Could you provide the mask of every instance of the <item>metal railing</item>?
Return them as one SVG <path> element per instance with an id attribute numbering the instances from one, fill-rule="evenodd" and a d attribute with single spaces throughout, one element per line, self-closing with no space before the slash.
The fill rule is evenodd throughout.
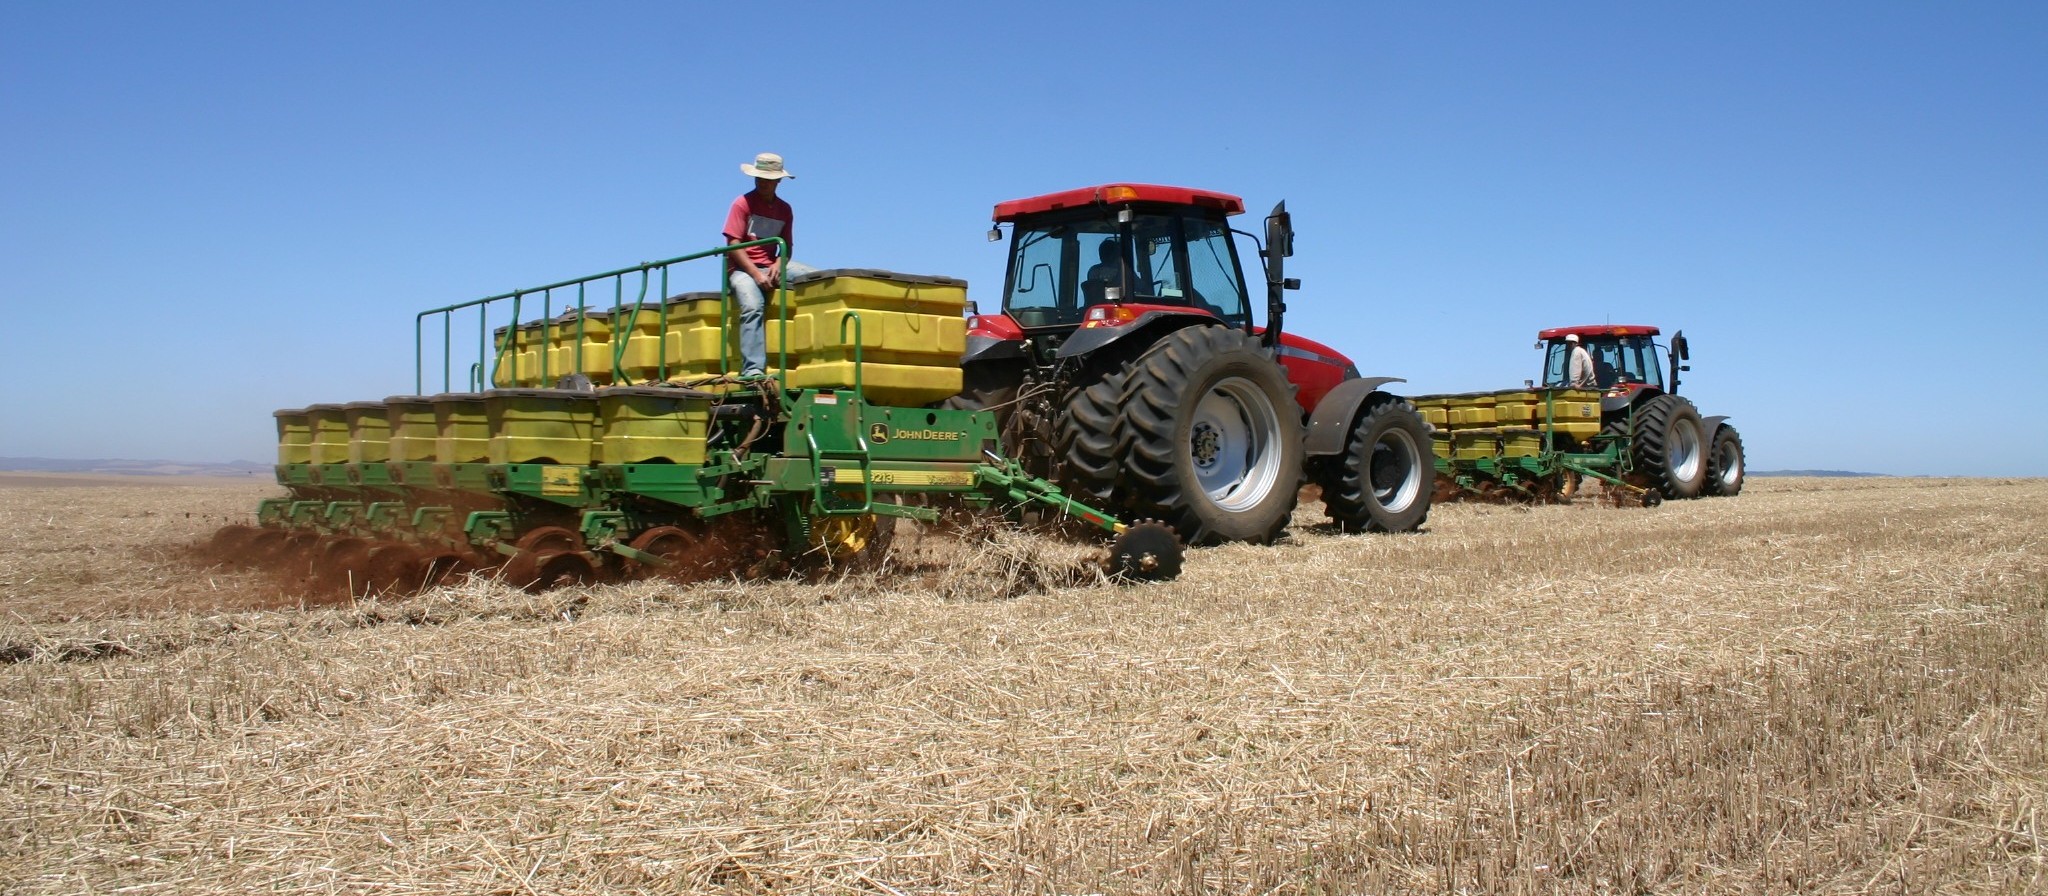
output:
<path id="1" fill-rule="evenodd" d="M 430 316 L 441 318 L 441 392 L 453 391 L 456 313 L 475 309 L 478 359 L 467 367 L 465 381 L 466 391 L 482 391 L 496 382 L 502 367 L 508 382 L 518 384 L 523 328 L 539 322 L 540 383 L 553 382 L 552 343 L 556 333 L 567 325 L 555 320 L 555 292 L 575 289 L 576 368 L 579 373 L 588 346 L 586 322 L 591 287 L 611 280 L 612 301 L 610 311 L 613 334 L 611 373 L 615 383 L 625 378 L 622 361 L 633 330 L 647 308 L 647 291 L 656 284 L 661 297 L 656 379 L 666 381 L 670 375 L 667 338 L 670 322 L 670 267 L 757 246 L 774 245 L 786 266 L 789 255 L 788 243 L 780 237 L 730 244 L 677 257 L 421 311 L 415 317 L 415 391 L 424 394 L 426 378 L 426 333 Z M 718 375 L 731 374 L 733 355 L 727 335 L 735 321 L 729 278 L 719 277 Z M 788 276 L 783 277 L 768 302 L 780 327 L 777 378 L 787 376 Z M 491 344 L 492 313 L 499 308 L 510 312 L 495 353 Z M 538 295 L 541 315 L 530 322 L 523 316 L 530 298 Z M 624 299 L 628 279 L 638 275 L 637 297 L 629 306 Z M 619 313 L 630 307 L 633 313 L 622 327 Z M 764 308 L 764 338 L 769 310 Z"/>

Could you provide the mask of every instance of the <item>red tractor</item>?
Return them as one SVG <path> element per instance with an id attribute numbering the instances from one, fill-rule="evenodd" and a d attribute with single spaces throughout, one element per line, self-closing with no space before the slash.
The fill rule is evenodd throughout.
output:
<path id="1" fill-rule="evenodd" d="M 1409 402 L 1381 388 L 1399 377 L 1361 378 L 1351 360 L 1326 345 L 1283 331 L 1284 291 L 1300 285 L 1283 275 L 1283 259 L 1292 254 L 1292 222 L 1282 203 L 1264 220 L 1265 325 L 1257 325 L 1233 232 L 1257 244 L 1258 236 L 1231 229 L 1228 219 L 1245 211 L 1240 197 L 1204 190 L 1144 184 L 1111 184 L 1004 202 L 995 207 L 992 242 L 1010 227 L 1010 254 L 1000 314 L 977 314 L 970 322 L 959 406 L 996 411 L 1006 453 L 1086 500 L 1133 518 L 1158 518 L 1192 544 L 1271 541 L 1287 527 L 1304 478 L 1321 486 L 1329 516 L 1346 530 L 1400 532 L 1416 529 L 1427 516 L 1433 475 L 1427 425 Z"/>
<path id="2" fill-rule="evenodd" d="M 1661 359 L 1657 327 L 1638 325 L 1584 325 L 1540 330 L 1538 347 L 1547 349 L 1542 384 L 1549 389 L 1569 384 L 1570 337 L 1575 335 L 1591 356 L 1598 388 L 1602 390 L 1601 413 L 1603 433 L 1627 436 L 1630 476 L 1642 487 L 1655 489 L 1668 499 L 1736 495 L 1743 486 L 1745 458 L 1741 437 L 1725 416 L 1702 417 L 1690 401 L 1677 395 L 1680 373 L 1689 370 L 1689 346 L 1682 331 L 1675 333 Z M 1668 359 L 1671 373 L 1667 384 L 1661 362 Z"/>

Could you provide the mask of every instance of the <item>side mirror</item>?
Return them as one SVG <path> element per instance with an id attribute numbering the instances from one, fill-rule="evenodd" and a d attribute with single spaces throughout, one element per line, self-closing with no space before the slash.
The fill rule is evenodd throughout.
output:
<path id="1" fill-rule="evenodd" d="M 1286 211 L 1284 200 L 1276 205 L 1265 221 L 1267 250 L 1269 255 L 1275 257 L 1290 257 L 1293 253 L 1292 241 L 1294 234 L 1291 225 L 1291 215 Z"/>
<path id="2" fill-rule="evenodd" d="M 1673 336 L 1671 344 L 1672 350 L 1680 360 L 1689 360 L 1689 345 L 1682 331 L 1677 331 Z"/>
<path id="3" fill-rule="evenodd" d="M 1002 233 L 999 225 L 991 228 L 987 233 L 987 240 L 990 242 L 999 242 L 1002 238 Z"/>

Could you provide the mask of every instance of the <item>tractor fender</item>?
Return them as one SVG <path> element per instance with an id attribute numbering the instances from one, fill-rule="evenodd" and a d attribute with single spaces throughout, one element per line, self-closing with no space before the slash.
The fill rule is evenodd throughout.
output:
<path id="1" fill-rule="evenodd" d="M 1729 419 L 1729 415 L 1702 417 L 1702 444 L 1710 448 L 1719 429 L 1724 421 Z"/>
<path id="2" fill-rule="evenodd" d="M 970 362 L 1016 359 L 1025 359 L 1024 340 L 999 338 L 973 334 L 968 334 L 962 360 L 963 365 Z"/>
<path id="3" fill-rule="evenodd" d="M 1144 333 L 1153 341 L 1170 332 L 1190 325 L 1221 324 L 1221 320 L 1213 315 L 1195 311 L 1148 311 L 1124 326 L 1086 327 L 1077 330 L 1060 345 L 1055 357 L 1063 359 L 1085 355 L 1137 334 Z"/>
<path id="4" fill-rule="evenodd" d="M 1362 377 L 1344 381 L 1330 391 L 1312 412 L 1305 441 L 1306 454 L 1311 457 L 1340 455 L 1345 449 L 1348 436 L 1359 415 L 1383 384 L 1407 381 L 1398 377 Z"/>
<path id="5" fill-rule="evenodd" d="M 1647 386 L 1639 386 L 1619 395 L 1602 397 L 1600 406 L 1603 416 L 1627 409 L 1634 405 L 1656 396 L 1666 394 L 1663 390 Z"/>

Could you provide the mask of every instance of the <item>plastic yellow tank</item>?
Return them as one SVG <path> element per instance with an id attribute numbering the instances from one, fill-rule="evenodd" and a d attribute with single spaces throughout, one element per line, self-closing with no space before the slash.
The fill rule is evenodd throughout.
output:
<path id="1" fill-rule="evenodd" d="M 432 399 L 426 396 L 401 395 L 387 397 L 384 401 L 389 428 L 387 453 L 389 462 L 431 462 L 436 461 L 438 430 Z"/>
<path id="2" fill-rule="evenodd" d="M 606 464 L 646 464 L 650 463 L 703 464 L 706 458 L 706 440 L 711 414 L 712 395 L 701 391 L 660 386 L 607 388 L 597 392 L 600 437 L 599 460 Z"/>
<path id="3" fill-rule="evenodd" d="M 692 292 L 673 297 L 667 303 L 669 322 L 664 335 L 670 382 L 692 382 L 726 373 L 738 374 L 743 368 L 739 346 L 737 309 L 731 312 L 729 323 L 721 332 L 721 295 L 716 292 Z M 771 311 L 764 327 L 767 346 L 766 360 L 771 374 L 779 371 L 782 324 Z M 703 384 L 702 389 L 715 392 L 728 387 Z M 775 299 L 772 293 L 768 298 L 771 307 Z"/>
<path id="4" fill-rule="evenodd" d="M 1426 422 L 1437 429 L 1450 429 L 1448 412 L 1452 396 L 1444 395 L 1413 396 L 1410 401 L 1423 416 Z"/>
<path id="5" fill-rule="evenodd" d="M 1452 458 L 1453 444 L 1452 433 L 1446 430 L 1431 433 L 1432 448 L 1434 456 L 1442 458 Z"/>
<path id="6" fill-rule="evenodd" d="M 338 464 L 347 463 L 349 459 L 349 434 L 347 420 L 343 406 L 339 404 L 316 404 L 306 408 L 311 435 L 310 444 L 310 462 L 316 464 Z"/>
<path id="7" fill-rule="evenodd" d="M 1452 397 L 1452 401 L 1448 409 L 1448 414 L 1451 425 L 1454 429 L 1493 427 L 1496 423 L 1495 412 L 1495 396 L 1491 393 L 1464 393 Z"/>
<path id="8" fill-rule="evenodd" d="M 1600 404 L 1601 393 L 1593 390 L 1559 389 L 1545 391 L 1551 402 L 1548 413 L 1556 429 L 1582 442 L 1599 434 L 1602 420 Z M 1546 411 L 1540 401 L 1536 411 L 1535 425 L 1542 426 Z"/>
<path id="9" fill-rule="evenodd" d="M 383 463 L 389 460 L 389 441 L 391 429 L 386 406 L 383 402 L 365 401 L 346 403 L 343 407 L 349 435 L 348 462 L 354 464 Z"/>
<path id="10" fill-rule="evenodd" d="M 1540 410 L 1537 393 L 1525 390 L 1495 393 L 1494 415 L 1496 424 L 1503 427 L 1512 426 L 1527 427 L 1540 420 Z"/>
<path id="11" fill-rule="evenodd" d="M 495 356 L 492 383 L 495 387 L 504 388 L 536 385 L 541 381 L 543 353 L 546 349 L 543 321 L 532 321 L 518 326 L 511 341 L 507 341 L 508 327 L 498 327 L 494 334 Z"/>
<path id="12" fill-rule="evenodd" d="M 1479 459 L 1495 457 L 1499 452 L 1498 433 L 1492 430 L 1458 430 L 1452 433 L 1453 455 L 1456 459 Z"/>
<path id="13" fill-rule="evenodd" d="M 866 269 L 835 269 L 800 275 L 791 279 L 789 345 L 791 364 L 788 385 L 798 388 L 851 388 L 859 378 L 870 401 L 882 404 L 917 406 L 956 395 L 962 386 L 960 358 L 965 348 L 966 283 L 959 279 Z M 858 323 L 845 323 L 850 313 L 858 315 Z M 861 370 L 856 377 L 856 340 Z"/>
<path id="14" fill-rule="evenodd" d="M 597 406 L 594 392 L 557 389 L 515 389 L 484 392 L 483 399 L 489 427 L 488 456 L 492 464 L 548 464 L 587 465 L 592 462 L 596 443 Z"/>
<path id="15" fill-rule="evenodd" d="M 589 309 L 580 314 L 572 308 L 549 322 L 548 340 L 549 352 L 549 376 L 534 381 L 541 387 L 551 386 L 563 376 L 580 373 L 596 384 L 611 383 L 613 362 L 611 339 L 612 326 L 610 310 Z"/>
<path id="16" fill-rule="evenodd" d="M 278 464 L 311 464 L 311 447 L 312 433 L 306 408 L 276 410 L 274 414 L 278 436 Z"/>
<path id="17" fill-rule="evenodd" d="M 619 367 L 627 382 L 638 383 L 654 382 L 662 379 L 665 304 L 646 302 L 626 305 L 614 311 L 611 317 L 611 351 L 616 354 Z M 674 369 L 677 359 L 672 356 L 665 359 L 669 368 Z"/>
<path id="18" fill-rule="evenodd" d="M 673 296 L 663 304 L 669 319 L 662 339 L 670 380 L 700 379 L 722 374 L 720 332 L 721 298 L 718 292 L 700 291 Z M 739 371 L 736 337 L 728 341 L 733 345 L 732 371 Z"/>
<path id="19" fill-rule="evenodd" d="M 1541 454 L 1543 445 L 1543 434 L 1541 430 L 1526 428 L 1505 428 L 1500 430 L 1499 439 L 1503 456 L 1512 458 L 1519 457 L 1535 457 Z"/>
<path id="20" fill-rule="evenodd" d="M 435 413 L 437 432 L 435 461 L 444 464 L 469 463 L 485 463 L 489 461 L 491 436 L 482 393 L 445 393 L 432 396 L 431 400 Z"/>

